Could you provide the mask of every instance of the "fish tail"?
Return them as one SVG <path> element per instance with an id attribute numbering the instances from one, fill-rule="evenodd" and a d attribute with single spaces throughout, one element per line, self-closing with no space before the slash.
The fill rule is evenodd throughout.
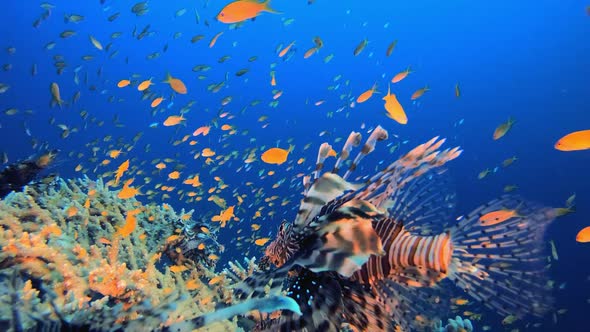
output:
<path id="1" fill-rule="evenodd" d="M 544 264 L 545 256 L 543 252 L 544 246 L 543 237 L 546 229 L 556 215 L 553 209 L 540 207 L 513 196 L 504 196 L 480 207 L 472 212 L 456 226 L 450 230 L 453 247 L 453 255 L 451 259 L 449 277 L 457 286 L 488 307 L 504 315 L 513 315 L 520 317 L 529 314 L 540 316 L 551 308 L 552 300 L 548 287 Z M 520 210 L 518 215 L 500 223 L 487 226 L 482 225 L 480 217 L 490 212 L 502 209 L 516 209 Z"/>
<path id="2" fill-rule="evenodd" d="M 275 14 L 282 14 L 282 12 L 277 11 L 270 7 L 270 0 L 266 0 L 262 3 L 263 7 L 263 11 Z"/>

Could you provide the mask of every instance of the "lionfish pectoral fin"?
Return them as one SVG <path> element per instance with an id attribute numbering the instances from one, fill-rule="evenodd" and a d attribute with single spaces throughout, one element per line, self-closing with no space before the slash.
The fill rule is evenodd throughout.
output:
<path id="1" fill-rule="evenodd" d="M 359 204 L 351 204 L 337 209 L 329 214 L 323 216 L 317 221 L 316 230 L 308 239 L 306 245 L 309 249 L 297 258 L 296 264 L 315 272 L 334 271 L 345 277 L 349 277 L 366 263 L 371 255 L 384 255 L 383 247 L 379 237 L 373 228 L 372 223 L 377 214 L 368 213 L 368 205 L 364 205 L 357 202 Z"/>
<path id="2" fill-rule="evenodd" d="M 309 224 L 318 214 L 326 204 L 332 201 L 347 191 L 355 190 L 359 189 L 359 185 L 352 184 L 346 181 L 338 175 L 331 173 L 325 173 L 313 183 L 310 189 L 306 193 L 304 198 L 301 203 L 297 216 L 294 222 L 294 226 L 298 228 L 302 228 Z"/>
<path id="3" fill-rule="evenodd" d="M 454 249 L 449 278 L 475 299 L 502 314 L 521 317 L 527 314 L 540 316 L 551 308 L 552 300 L 547 284 L 543 236 L 546 228 L 556 216 L 553 209 L 540 207 L 513 196 L 504 196 L 476 209 L 450 231 Z M 484 214 L 503 209 L 513 209 L 518 207 L 519 215 L 493 225 L 485 225 L 479 220 Z"/>
<path id="4" fill-rule="evenodd" d="M 393 331 L 393 323 L 391 319 L 392 313 L 386 302 L 381 300 L 370 291 L 364 288 L 364 286 L 354 282 L 346 283 L 342 288 L 344 315 L 347 321 L 354 331 Z"/>
<path id="5" fill-rule="evenodd" d="M 271 296 L 266 298 L 253 298 L 243 302 L 221 309 L 206 314 L 187 321 L 176 323 L 167 328 L 168 331 L 191 331 L 198 328 L 203 327 L 215 322 L 228 319 L 238 315 L 242 315 L 253 310 L 257 310 L 266 313 L 278 310 L 287 310 L 297 314 L 301 314 L 300 308 L 296 301 L 290 297 L 286 296 Z"/>
<path id="6" fill-rule="evenodd" d="M 277 294 L 282 289 L 283 282 L 288 275 L 289 270 L 293 267 L 294 262 L 291 260 L 280 267 L 272 269 L 269 271 L 259 271 L 255 272 L 250 276 L 245 279 L 236 286 L 233 289 L 235 297 L 240 300 L 245 300 L 249 298 L 262 298 L 270 294 Z"/>
<path id="7" fill-rule="evenodd" d="M 340 327 L 343 321 L 342 311 L 345 309 L 342 302 L 342 290 L 340 285 L 331 272 L 321 273 L 313 273 L 307 270 L 300 270 L 298 276 L 294 278 L 287 292 L 287 295 L 297 300 L 301 309 L 301 313 L 296 313 L 293 311 L 283 311 L 278 319 L 268 326 L 267 331 L 315 331 L 319 332 L 330 331 L 340 331 Z"/>

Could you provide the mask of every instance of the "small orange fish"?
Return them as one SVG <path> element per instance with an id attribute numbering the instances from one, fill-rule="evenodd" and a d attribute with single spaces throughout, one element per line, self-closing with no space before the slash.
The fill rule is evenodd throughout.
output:
<path id="1" fill-rule="evenodd" d="M 255 244 L 259 246 L 262 246 L 266 244 L 270 239 L 271 238 L 265 237 L 267 238 L 262 238 L 255 240 Z"/>
<path id="2" fill-rule="evenodd" d="M 285 56 L 292 46 L 294 45 L 295 41 L 292 42 L 282 50 L 279 53 L 279 57 L 281 57 Z"/>
<path id="3" fill-rule="evenodd" d="M 590 242 L 590 226 L 584 228 L 580 231 L 578 233 L 576 236 L 576 241 L 582 243 L 586 243 Z"/>
<path id="4" fill-rule="evenodd" d="M 488 213 L 480 217 L 480 221 L 483 226 L 492 226 L 503 222 L 512 218 L 516 218 L 520 217 L 520 216 L 515 209 L 511 210 L 503 209 L 502 210 L 494 211 Z"/>
<path id="5" fill-rule="evenodd" d="M 266 163 L 280 165 L 287 161 L 288 154 L 292 151 L 292 147 L 288 150 L 287 150 L 279 148 L 271 148 L 264 152 L 261 156 L 261 160 Z"/>
<path id="6" fill-rule="evenodd" d="M 195 136 L 201 135 L 205 136 L 208 135 L 209 131 L 210 131 L 210 127 L 208 126 L 202 126 L 195 130 L 192 135 Z"/>
<path id="7" fill-rule="evenodd" d="M 221 228 L 225 227 L 227 221 L 229 221 L 233 216 L 234 218 L 234 206 L 229 206 L 226 210 L 222 211 L 219 215 L 213 216 L 211 220 L 215 222 L 221 222 Z"/>
<path id="8" fill-rule="evenodd" d="M 157 98 L 152 101 L 150 106 L 153 108 L 158 107 L 164 99 L 163 97 L 159 97 Z"/>
<path id="9" fill-rule="evenodd" d="M 134 197 L 139 194 L 139 189 L 137 189 L 133 187 L 131 187 L 127 184 L 126 183 L 118 194 L 117 197 L 121 199 L 129 199 Z"/>
<path id="10" fill-rule="evenodd" d="M 515 122 L 513 118 L 511 116 L 507 121 L 507 122 L 500 124 L 495 130 L 493 134 L 493 139 L 496 140 L 500 139 L 502 137 L 511 129 Z"/>
<path id="11" fill-rule="evenodd" d="M 131 84 L 130 80 L 127 79 L 123 79 L 119 81 L 117 85 L 120 89 L 121 88 L 125 87 Z"/>
<path id="12" fill-rule="evenodd" d="M 304 53 L 304 59 L 306 59 L 310 57 L 317 52 L 318 52 L 319 48 L 316 46 L 311 48 Z"/>
<path id="13" fill-rule="evenodd" d="M 129 160 L 127 160 L 121 164 L 118 168 L 116 172 L 115 181 L 115 185 L 117 185 L 124 172 L 128 170 L 129 166 Z"/>
<path id="14" fill-rule="evenodd" d="M 397 83 L 401 81 L 407 77 L 411 72 L 409 66 L 407 69 L 401 72 L 400 72 L 393 77 L 391 82 L 393 83 Z"/>
<path id="15" fill-rule="evenodd" d="M 263 2 L 259 2 L 255 0 L 237 0 L 226 5 L 218 14 L 216 18 L 220 22 L 228 24 L 241 22 L 250 19 L 257 17 L 261 12 L 278 13 L 269 7 L 270 0 L 267 0 Z"/>
<path id="16" fill-rule="evenodd" d="M 371 89 L 368 90 L 364 92 L 357 98 L 356 102 L 358 103 L 362 103 L 366 101 L 371 98 L 374 93 L 378 91 L 376 91 L 377 86 L 375 82 Z"/>
<path id="17" fill-rule="evenodd" d="M 415 100 L 423 96 L 425 92 L 429 91 L 430 89 L 427 87 L 429 86 L 426 86 L 422 88 L 417 90 L 412 94 L 411 99 L 411 100 Z"/>
<path id="18" fill-rule="evenodd" d="M 182 265 L 174 265 L 169 267 L 171 272 L 176 273 L 180 273 L 185 271 L 189 269 L 186 266 Z"/>
<path id="19" fill-rule="evenodd" d="M 215 152 L 209 148 L 206 148 L 202 150 L 201 155 L 204 157 L 211 157 L 215 155 Z"/>
<path id="20" fill-rule="evenodd" d="M 562 151 L 574 151 L 585 150 L 590 149 L 590 130 L 583 130 L 579 131 L 573 132 L 565 136 L 558 140 L 555 144 L 555 149 Z"/>
<path id="21" fill-rule="evenodd" d="M 170 173 L 169 172 L 168 177 L 170 179 L 179 179 L 180 175 L 180 172 L 178 171 L 174 171 Z"/>
<path id="22" fill-rule="evenodd" d="M 137 88 L 138 91 L 143 91 L 149 88 L 149 86 L 153 85 L 152 80 L 152 78 L 148 79 L 150 80 L 146 80 L 140 83 Z"/>
<path id="23" fill-rule="evenodd" d="M 382 98 L 386 101 L 384 106 L 387 112 L 387 116 L 401 124 L 407 124 L 408 120 L 406 115 L 402 106 L 397 99 L 395 94 L 390 94 L 390 87 L 388 87 L 388 91 L 387 95 Z"/>
<path id="24" fill-rule="evenodd" d="M 271 71 L 271 86 L 276 86 L 276 84 L 275 71 Z"/>
<path id="25" fill-rule="evenodd" d="M 127 237 L 128 236 L 135 230 L 137 219 L 136 220 L 136 215 L 140 213 L 142 211 L 139 209 L 133 209 L 135 210 L 128 211 L 126 216 L 125 223 L 122 227 L 118 227 L 118 229 L 117 233 L 123 237 Z"/>
<path id="26" fill-rule="evenodd" d="M 176 115 L 172 115 L 167 118 L 164 122 L 163 125 L 166 126 L 174 126 L 179 124 L 186 120 L 183 116 L 182 113 L 180 116 Z"/>
<path id="27" fill-rule="evenodd" d="M 187 89 L 185 85 L 180 79 L 172 77 L 169 72 L 164 83 L 168 83 L 172 89 L 176 92 L 180 94 L 185 94 L 187 93 Z"/>
<path id="28" fill-rule="evenodd" d="M 72 217 L 74 216 L 78 213 L 78 209 L 74 206 L 70 206 L 66 211 L 67 218 L 68 217 Z"/>

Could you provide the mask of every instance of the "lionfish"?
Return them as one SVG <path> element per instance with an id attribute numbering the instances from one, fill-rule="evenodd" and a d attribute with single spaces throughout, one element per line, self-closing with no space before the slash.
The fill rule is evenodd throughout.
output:
<path id="1" fill-rule="evenodd" d="M 451 225 L 455 195 L 450 193 L 443 165 L 461 155 L 460 147 L 439 150 L 445 140 L 436 137 L 410 151 L 378 173 L 358 184 L 347 181 L 362 159 L 374 150 L 377 142 L 388 138 L 388 132 L 378 125 L 372 132 L 343 176 L 338 175 L 353 149 L 361 144 L 361 134 L 356 132 L 350 134 L 332 170 L 321 174 L 331 146 L 324 142 L 319 150 L 315 171 L 304 178 L 304 194 L 295 221 L 282 223 L 276 238 L 266 247 L 263 269 L 253 274 L 235 287 L 234 294 L 244 305 L 284 290 L 298 305 L 300 310 L 289 308 L 284 298 L 273 297 L 283 302 L 279 316 L 258 323 L 258 330 L 287 331 L 339 331 L 345 326 L 354 331 L 391 331 L 398 325 L 405 330 L 424 330 L 429 328 L 435 315 L 449 311 L 451 291 L 459 291 L 501 314 L 522 317 L 529 314 L 540 316 L 550 309 L 552 299 L 546 282 L 542 239 L 546 228 L 556 216 L 552 209 L 538 206 L 514 196 L 504 196 L 481 206 Z M 480 218 L 488 213 L 502 209 L 514 209 L 518 211 L 512 218 L 496 223 L 481 223 Z"/>

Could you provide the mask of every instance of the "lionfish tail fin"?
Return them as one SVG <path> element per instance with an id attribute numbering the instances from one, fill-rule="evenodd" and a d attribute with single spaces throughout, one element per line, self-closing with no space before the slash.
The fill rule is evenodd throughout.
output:
<path id="1" fill-rule="evenodd" d="M 556 216 L 553 209 L 543 208 L 513 196 L 504 196 L 476 209 L 450 231 L 454 248 L 449 277 L 463 290 L 488 307 L 504 315 L 513 315 L 520 317 L 530 314 L 540 316 L 550 310 L 552 302 L 551 291 L 547 286 L 543 237 L 546 229 Z M 515 211 L 519 212 L 496 223 L 484 223 L 484 216 L 497 211 Z"/>

